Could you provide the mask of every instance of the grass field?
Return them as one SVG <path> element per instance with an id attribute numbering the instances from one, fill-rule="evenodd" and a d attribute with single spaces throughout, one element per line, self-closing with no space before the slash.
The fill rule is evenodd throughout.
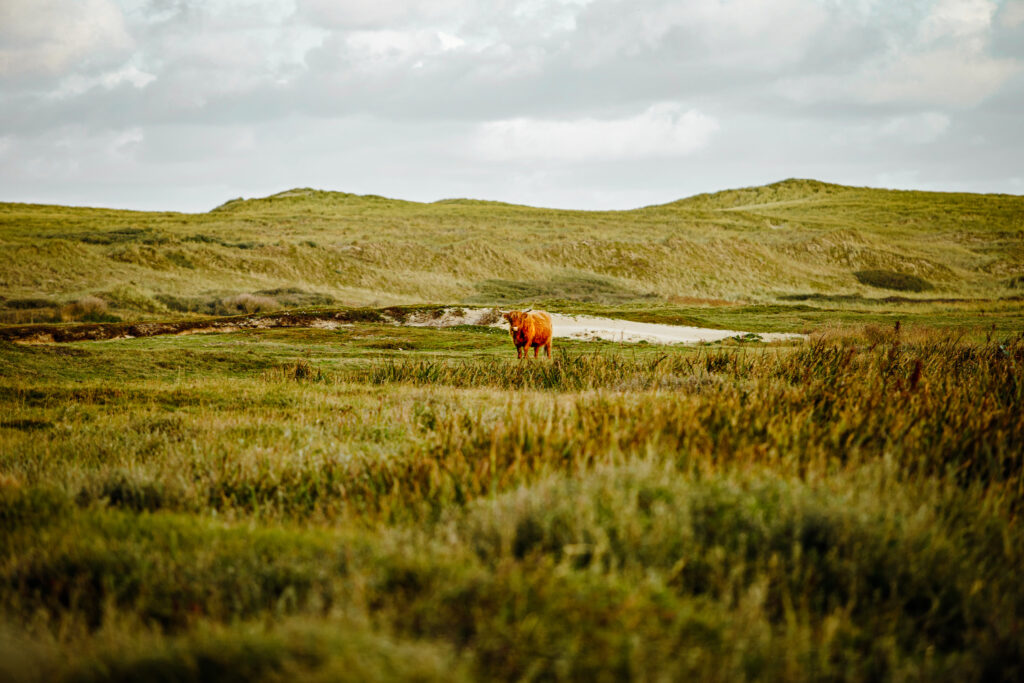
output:
<path id="1" fill-rule="evenodd" d="M 407 680 L 1020 680 L 1024 675 L 1024 528 L 1024 317 L 1020 297 L 1022 198 L 885 192 L 791 181 L 630 212 L 585 214 L 459 200 L 428 205 L 305 191 L 227 205 L 201 217 L 4 205 L 2 224 L 4 321 L 0 328 L 0 681 Z M 424 303 L 493 304 L 521 300 L 566 312 L 742 330 L 808 333 L 807 341 L 666 346 L 557 340 L 553 360 L 518 362 L 506 332 L 481 326 L 425 328 L 387 324 Z M 297 323 L 330 315 L 338 328 L 254 325 L 275 316 Z M 204 334 L 144 336 L 143 330 L 183 331 L 179 325 L 209 328 Z M 707 260 L 715 252 L 739 275 Z M 377 302 L 406 308 L 344 308 Z M 881 289 L 860 280 L 922 289 Z M 615 273 L 613 264 L 648 264 Z"/>
<path id="2" fill-rule="evenodd" d="M 505 336 L 487 328 L 420 329 L 365 323 L 334 331 L 288 329 L 0 348 L 3 551 L 0 596 L 4 617 L 2 666 L 14 680 L 133 680 L 161 673 L 166 680 L 316 678 L 660 678 L 1014 679 L 1024 671 L 1021 505 L 1024 337 L 972 342 L 936 330 L 871 326 L 817 334 L 806 344 L 673 348 L 565 342 L 552 362 L 518 363 Z"/>

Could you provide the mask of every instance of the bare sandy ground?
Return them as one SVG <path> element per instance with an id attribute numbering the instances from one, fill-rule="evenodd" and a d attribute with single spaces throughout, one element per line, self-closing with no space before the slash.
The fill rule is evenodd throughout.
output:
<path id="1" fill-rule="evenodd" d="M 550 314 L 552 319 L 553 336 L 557 338 L 569 338 L 589 341 L 602 340 L 633 343 L 643 341 L 656 344 L 694 343 L 719 341 L 727 338 L 748 335 L 749 331 L 727 330 L 660 324 L 644 323 L 592 316 L 578 315 Z M 493 309 L 468 309 L 452 308 L 427 316 L 413 316 L 402 323 L 417 326 L 444 327 L 463 324 L 485 324 L 495 327 L 507 328 L 507 324 L 500 320 L 493 320 L 497 315 Z M 803 338 L 805 335 L 785 333 L 756 333 L 760 339 L 766 342 Z"/>
<path id="2" fill-rule="evenodd" d="M 636 342 L 643 341 L 660 344 L 712 342 L 732 337 L 748 335 L 746 331 L 727 330 L 660 324 L 644 323 L 615 319 L 589 316 L 573 316 L 552 314 L 554 336 L 586 340 L 598 339 L 625 342 Z M 768 333 L 756 333 L 764 341 L 776 341 L 803 337 L 798 334 Z"/>

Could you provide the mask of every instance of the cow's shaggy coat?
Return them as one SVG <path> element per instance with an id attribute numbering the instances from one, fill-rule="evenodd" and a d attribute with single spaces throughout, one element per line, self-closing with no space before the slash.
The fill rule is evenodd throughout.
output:
<path id="1" fill-rule="evenodd" d="M 534 351 L 534 356 L 537 357 L 540 348 L 544 347 L 547 357 L 551 357 L 552 331 L 552 324 L 550 316 L 542 311 L 511 311 L 504 314 L 503 318 L 510 323 L 510 334 L 517 350 L 517 357 L 522 358 L 527 357 L 528 351 L 532 345 Z"/>

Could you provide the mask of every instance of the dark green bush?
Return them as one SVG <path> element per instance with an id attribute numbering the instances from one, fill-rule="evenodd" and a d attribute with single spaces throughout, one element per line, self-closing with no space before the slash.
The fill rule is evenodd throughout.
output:
<path id="1" fill-rule="evenodd" d="M 176 296 L 168 294 L 158 294 L 153 297 L 172 311 L 181 312 L 200 313 L 208 315 L 217 315 L 220 311 L 218 305 L 221 299 L 217 298 L 198 297 Z"/>
<path id="2" fill-rule="evenodd" d="M 933 285 L 924 279 L 914 275 L 885 270 L 873 269 L 857 271 L 853 274 L 860 283 L 873 287 L 902 291 L 920 292 L 933 289 Z"/>
<path id="3" fill-rule="evenodd" d="M 337 301 L 332 295 L 307 291 L 294 287 L 280 287 L 256 291 L 255 294 L 273 297 L 284 307 L 319 306 L 324 306 L 333 304 Z"/>
<path id="4" fill-rule="evenodd" d="M 10 309 L 23 310 L 45 308 L 52 307 L 58 305 L 54 302 L 45 298 L 24 298 L 22 299 L 11 299 L 4 302 L 4 306 Z"/>
<path id="5" fill-rule="evenodd" d="M 252 249 L 261 245 L 258 243 L 250 241 L 238 242 L 231 242 L 222 238 L 198 233 L 184 238 L 183 241 L 188 242 L 194 242 L 210 244 L 216 244 L 225 247 L 243 249 Z"/>

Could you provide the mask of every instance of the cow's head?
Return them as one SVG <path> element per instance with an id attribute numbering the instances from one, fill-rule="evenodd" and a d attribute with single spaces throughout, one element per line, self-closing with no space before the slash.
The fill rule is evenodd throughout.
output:
<path id="1" fill-rule="evenodd" d="M 503 314 L 503 318 L 510 324 L 512 331 L 518 331 L 526 322 L 528 312 L 516 311 L 511 311 Z"/>

